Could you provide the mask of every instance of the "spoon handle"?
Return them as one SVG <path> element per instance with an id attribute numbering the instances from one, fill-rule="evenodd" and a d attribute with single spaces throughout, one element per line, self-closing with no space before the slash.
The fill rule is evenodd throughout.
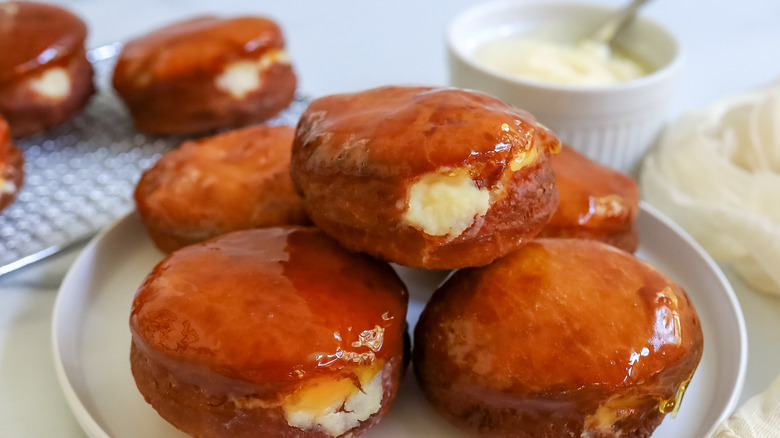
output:
<path id="1" fill-rule="evenodd" d="M 650 0 L 632 0 L 630 4 L 616 12 L 608 18 L 606 22 L 602 24 L 592 36 L 588 39 L 595 42 L 605 44 L 610 44 L 615 37 L 635 16 L 638 9 Z"/>

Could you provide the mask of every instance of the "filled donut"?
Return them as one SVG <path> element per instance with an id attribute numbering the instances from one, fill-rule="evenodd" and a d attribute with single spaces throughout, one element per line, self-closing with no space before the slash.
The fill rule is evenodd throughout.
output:
<path id="1" fill-rule="evenodd" d="M 156 266 L 143 283 L 134 299 L 130 320 L 132 337 L 131 369 L 139 390 L 160 415 L 179 429 L 195 437 L 281 437 L 316 438 L 356 436 L 371 427 L 387 412 L 395 395 L 403 372 L 405 320 L 408 298 L 406 288 L 389 265 L 362 254 L 348 252 L 319 230 L 305 227 L 276 227 L 235 232 L 176 251 Z"/>
<path id="2" fill-rule="evenodd" d="M 22 153 L 11 141 L 8 125 L 4 118 L 0 115 L 0 211 L 7 207 L 15 198 L 22 185 L 24 176 L 24 171 L 23 167 L 24 161 Z"/>
<path id="3" fill-rule="evenodd" d="M 561 146 L 556 137 L 529 114 L 482 93 L 449 88 L 407 87 L 382 87 L 352 94 L 333 95 L 314 100 L 302 115 L 293 145 L 291 168 L 293 183 L 304 199 L 304 205 L 313 222 L 348 248 L 403 265 L 432 269 L 447 269 L 484 265 L 514 249 L 537 234 L 548 220 L 557 206 L 558 194 L 548 156 Z"/>
<path id="4" fill-rule="evenodd" d="M 89 98 L 94 92 L 92 67 L 86 57 L 84 45 L 88 30 L 82 20 L 63 8 L 48 4 L 26 1 L 0 2 L 0 114 L 9 121 L 12 137 L 26 136 L 46 129 L 70 118 L 87 104 Z"/>
<path id="5" fill-rule="evenodd" d="M 639 189 L 637 184 L 631 177 L 591 160 L 571 147 L 564 145 L 560 153 L 552 156 L 552 166 L 556 176 L 556 182 L 560 195 L 559 205 L 549 222 L 540 233 L 539 237 L 563 237 L 582 238 L 599 240 L 632 253 L 637 249 L 639 242 L 638 231 L 635 224 L 639 208 Z"/>
<path id="6" fill-rule="evenodd" d="M 138 128 L 144 132 L 156 134 L 180 134 L 204 132 L 227 127 L 237 127 L 269 119 L 288 106 L 294 97 L 296 78 L 290 63 L 280 28 L 271 19 L 249 16 L 226 19 L 210 16 L 203 16 L 175 23 L 128 42 L 120 53 L 113 75 L 113 86 L 127 106 Z"/>
<path id="7" fill-rule="evenodd" d="M 699 318 L 685 291 L 663 273 L 626 252 L 592 239 L 538 239 L 488 266 L 457 271 L 433 295 L 415 327 L 413 361 L 416 376 L 427 399 L 440 414 L 459 427 L 485 437 L 649 437 L 667 413 L 675 412 L 700 360 L 704 343 Z"/>
<path id="8" fill-rule="evenodd" d="M 290 151 L 294 132 L 293 127 L 283 126 L 270 127 L 257 125 L 220 134 L 195 141 L 188 141 L 165 155 L 152 167 L 142 174 L 134 194 L 137 209 L 150 236 L 157 247 L 167 252 L 231 231 L 275 225 L 304 225 L 309 223 L 300 198 L 293 190 L 289 172 Z"/>

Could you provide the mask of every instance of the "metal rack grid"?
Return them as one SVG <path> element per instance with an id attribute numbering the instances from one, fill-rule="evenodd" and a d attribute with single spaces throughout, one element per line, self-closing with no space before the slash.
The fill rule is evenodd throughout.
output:
<path id="1" fill-rule="evenodd" d="M 10 272 L 85 240 L 133 209 L 132 193 L 141 174 L 167 152 L 183 141 L 183 137 L 160 137 L 144 135 L 135 129 L 128 113 L 111 87 L 111 73 L 122 44 L 114 44 L 89 51 L 88 58 L 93 63 L 97 92 L 85 109 L 71 120 L 46 132 L 16 141 L 25 158 L 25 181 L 15 201 L 0 214 L 0 275 Z M 298 95 L 292 105 L 267 124 L 295 124 L 308 103 L 305 98 Z"/>

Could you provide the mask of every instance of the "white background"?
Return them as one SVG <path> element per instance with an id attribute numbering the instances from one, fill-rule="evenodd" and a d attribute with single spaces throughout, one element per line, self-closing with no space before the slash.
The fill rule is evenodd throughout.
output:
<path id="1" fill-rule="evenodd" d="M 382 1 L 358 0 L 296 1 L 180 0 L 152 1 L 69 0 L 55 2 L 67 7 L 85 19 L 90 29 L 89 48 L 136 36 L 171 21 L 201 13 L 236 14 L 244 12 L 272 16 L 283 27 L 302 91 L 313 96 L 390 84 L 447 84 L 446 54 L 443 39 L 447 23 L 460 11 L 479 2 L 466 0 L 443 1 L 409 0 Z M 50 340 L 51 314 L 58 285 L 80 250 L 75 249 L 18 272 L 0 277 L 0 437 L 84 437 L 65 403 L 54 373 Z M 643 14 L 664 24 L 677 35 L 688 58 L 671 115 L 708 104 L 717 98 L 780 79 L 780 2 L 773 0 L 656 0 L 643 9 Z M 730 275 L 744 309 L 750 336 L 750 362 L 743 400 L 763 390 L 780 372 L 780 345 L 776 337 L 780 330 L 780 300 L 753 293 Z M 625 2 L 604 0 L 600 2 L 618 6 Z"/>

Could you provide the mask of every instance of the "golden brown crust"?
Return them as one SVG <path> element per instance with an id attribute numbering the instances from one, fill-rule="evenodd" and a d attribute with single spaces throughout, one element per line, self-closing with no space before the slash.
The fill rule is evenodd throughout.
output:
<path id="1" fill-rule="evenodd" d="M 424 393 L 438 411 L 452 423 L 485 436 L 528 437 L 582 436 L 586 437 L 649 436 L 682 395 L 702 355 L 702 332 L 698 317 L 686 293 L 668 277 L 629 254 L 596 241 L 573 239 L 537 239 L 487 267 L 459 270 L 432 296 L 415 329 L 414 369 Z"/>
<path id="2" fill-rule="evenodd" d="M 365 252 L 398 264 L 431 269 L 448 269 L 487 264 L 536 235 L 552 213 L 559 200 L 547 154 L 559 145 L 555 136 L 538 124 L 532 116 L 484 94 L 454 89 L 414 87 L 385 87 L 354 94 L 330 96 L 313 101 L 300 119 L 294 143 L 291 169 L 294 185 L 301 192 L 311 220 L 352 250 Z M 461 231 L 435 234 L 409 221 L 406 216 L 411 209 L 410 190 L 428 175 L 461 175 L 477 190 L 489 193 L 490 205 L 468 218 L 470 224 Z M 524 156 L 532 157 L 526 162 L 517 161 Z"/>
<path id="3" fill-rule="evenodd" d="M 113 76 L 113 85 L 128 107 L 138 128 L 145 132 L 157 134 L 195 133 L 265 121 L 278 113 L 292 102 L 296 86 L 296 77 L 290 64 L 284 59 L 272 58 L 285 47 L 281 31 L 273 21 L 259 17 L 243 17 L 224 19 L 208 16 L 172 24 L 126 44 L 119 57 Z M 267 62 L 257 72 L 259 87 L 241 96 L 234 96 L 217 85 L 216 80 L 231 63 L 243 61 L 260 62 L 265 56 Z"/>
<path id="4" fill-rule="evenodd" d="M 632 253 L 636 250 L 639 244 L 638 231 L 635 224 L 639 209 L 639 189 L 637 183 L 628 176 L 591 160 L 571 147 L 564 145 L 560 153 L 552 156 L 552 165 L 560 195 L 560 203 L 555 213 L 538 237 L 558 237 L 596 239 Z"/>
<path id="5" fill-rule="evenodd" d="M 168 252 L 231 231 L 277 225 L 305 225 L 309 223 L 300 198 L 293 190 L 289 174 L 289 159 L 294 129 L 287 126 L 253 126 L 194 141 L 188 141 L 164 156 L 151 168 L 144 172 L 137 185 L 135 195 L 137 209 L 155 245 L 163 251 Z"/>
<path id="6" fill-rule="evenodd" d="M 11 142 L 8 125 L 2 116 L 0 116 L 0 211 L 7 207 L 15 198 L 19 190 L 22 186 L 24 177 L 24 159 L 21 150 Z"/>
<path id="7" fill-rule="evenodd" d="M 151 404 L 160 415 L 179 429 L 197 438 L 256 438 L 260 430 L 263 436 L 271 436 L 283 438 L 335 438 L 317 429 L 305 430 L 293 427 L 288 424 L 279 405 L 267 408 L 251 408 L 241 407 L 227 397 L 208 395 L 199 387 L 181 381 L 169 370 L 145 356 L 133 342 L 130 355 L 131 370 L 137 386 L 147 403 Z M 399 354 L 390 360 L 388 371 L 383 380 L 383 396 L 380 410 L 356 427 L 338 437 L 344 438 L 358 436 L 378 423 L 387 413 L 396 395 L 405 367 Z"/>
<path id="8" fill-rule="evenodd" d="M 297 404 L 288 405 L 289 397 L 324 383 L 351 382 L 349 388 L 360 388 L 381 369 L 381 396 L 362 422 L 337 435 L 347 436 L 374 424 L 386 412 L 398 388 L 403 368 L 405 320 L 408 297 L 405 287 L 389 265 L 362 254 L 348 252 L 318 229 L 303 226 L 239 231 L 176 251 L 156 266 L 143 283 L 134 299 L 129 322 L 132 336 L 131 365 L 138 388 L 163 417 L 187 433 L 200 437 L 257 436 L 258 430 L 293 437 L 325 437 L 316 424 L 291 421 L 284 413 L 298 413 Z M 324 408 L 333 404 L 326 398 Z"/>
<path id="9" fill-rule="evenodd" d="M 24 136 L 47 129 L 68 119 L 84 107 L 94 91 L 92 66 L 87 59 L 84 44 L 86 36 L 86 26 L 78 17 L 59 7 L 35 2 L 10 2 L 0 5 L 0 60 L 0 113 L 8 119 L 14 137 Z M 41 79 L 45 73 L 55 68 L 63 71 L 69 83 L 64 95 L 48 96 L 35 89 L 34 82 Z"/>

